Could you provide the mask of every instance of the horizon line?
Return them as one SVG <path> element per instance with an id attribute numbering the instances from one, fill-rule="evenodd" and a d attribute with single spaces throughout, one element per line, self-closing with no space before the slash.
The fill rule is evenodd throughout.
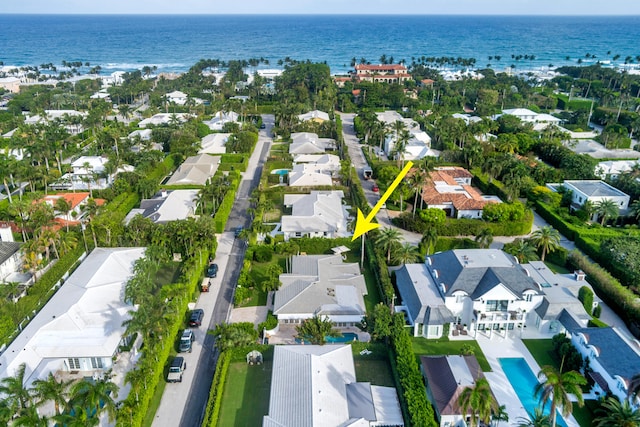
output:
<path id="1" fill-rule="evenodd" d="M 228 13 L 221 13 L 205 12 L 201 13 L 163 12 L 154 13 L 144 12 L 110 13 L 94 12 L 0 12 L 0 16 L 5 15 L 61 16 L 67 16 L 71 15 L 80 16 L 188 16 L 359 16 L 403 16 L 407 17 L 436 16 L 469 17 L 502 17 L 506 16 L 521 17 L 640 17 L 640 12 L 604 14 L 600 13 L 562 14 L 534 13 L 453 13 L 449 12 L 445 13 L 397 13 L 391 12 L 353 13 L 298 13 L 276 12 L 254 13 L 242 13 L 238 12 Z"/>

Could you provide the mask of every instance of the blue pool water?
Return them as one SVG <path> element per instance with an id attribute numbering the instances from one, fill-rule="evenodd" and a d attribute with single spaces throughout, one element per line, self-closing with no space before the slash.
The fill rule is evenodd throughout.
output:
<path id="1" fill-rule="evenodd" d="M 339 337 L 326 337 L 327 344 L 328 343 L 346 343 L 356 341 L 358 341 L 358 336 L 356 335 L 358 334 L 346 332 L 348 333 L 343 333 L 343 335 Z"/>
<path id="2" fill-rule="evenodd" d="M 278 169 L 271 171 L 271 174 L 275 174 L 283 176 L 283 175 L 287 175 L 289 172 L 289 170 L 287 169 Z"/>
<path id="3" fill-rule="evenodd" d="M 538 382 L 534 374 L 529 367 L 524 358 L 502 358 L 498 359 L 503 370 L 508 379 L 515 391 L 522 405 L 528 413 L 533 413 L 535 408 L 539 406 L 539 400 L 534 395 L 534 390 Z M 557 419 L 557 426 L 567 427 L 566 423 L 558 412 Z M 544 412 L 549 414 L 549 405 L 546 405 Z"/>

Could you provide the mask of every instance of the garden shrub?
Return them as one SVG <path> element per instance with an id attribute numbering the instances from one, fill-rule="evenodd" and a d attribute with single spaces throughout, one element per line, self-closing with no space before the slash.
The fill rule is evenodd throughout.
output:
<path id="1" fill-rule="evenodd" d="M 262 322 L 258 325 L 258 329 L 259 333 L 262 333 L 262 331 L 267 330 L 271 330 L 275 328 L 278 324 L 278 319 L 275 315 L 274 316 L 272 311 L 269 311 L 267 315 L 267 319 L 263 322 Z"/>
<path id="2" fill-rule="evenodd" d="M 591 313 L 593 309 L 593 302 L 594 296 L 592 290 L 586 286 L 582 286 L 579 290 L 578 297 L 579 301 L 581 301 L 586 312 Z"/>
<path id="3" fill-rule="evenodd" d="M 268 245 L 260 245 L 255 248 L 254 252 L 253 257 L 256 262 L 270 262 L 273 257 L 274 251 L 272 247 Z"/>
<path id="4" fill-rule="evenodd" d="M 608 325 L 599 319 L 595 318 L 593 318 L 589 320 L 587 326 L 590 327 L 604 328 L 610 326 Z"/>

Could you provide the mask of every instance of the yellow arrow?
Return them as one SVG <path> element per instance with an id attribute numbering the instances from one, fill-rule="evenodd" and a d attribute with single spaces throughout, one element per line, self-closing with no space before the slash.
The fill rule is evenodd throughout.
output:
<path id="1" fill-rule="evenodd" d="M 402 170 L 370 212 L 365 219 L 362 210 L 358 209 L 357 214 L 357 219 L 354 233 L 352 241 L 371 230 L 378 228 L 380 224 L 371 222 L 386 201 L 397 187 L 413 165 L 413 164 L 410 160 Z"/>

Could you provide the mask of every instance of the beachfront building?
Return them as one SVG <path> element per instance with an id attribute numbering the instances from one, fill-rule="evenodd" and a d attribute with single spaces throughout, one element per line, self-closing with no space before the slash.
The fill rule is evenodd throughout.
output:
<path id="1" fill-rule="evenodd" d="M 309 194 L 284 194 L 284 205 L 287 209 L 291 209 L 291 215 L 283 215 L 281 221 L 281 229 L 285 239 L 304 237 L 322 237 L 329 238 L 348 237 L 352 235 L 348 230 L 348 222 L 350 218 L 348 211 L 349 206 L 343 205 L 344 192 L 340 191 L 313 191 Z"/>
<path id="2" fill-rule="evenodd" d="M 134 263 L 144 255 L 144 248 L 95 248 L 65 281 L 49 301 L 24 328 L 17 338 L 0 354 L 0 379 L 15 375 L 21 364 L 25 364 L 25 387 L 31 387 L 35 379 L 44 379 L 52 372 L 57 379 L 81 379 L 85 377 L 99 377 L 112 368 L 120 346 L 127 343 L 123 322 L 131 317 L 131 311 L 136 308 L 123 300 L 125 285 L 133 273 Z"/>
<path id="3" fill-rule="evenodd" d="M 501 201 L 497 196 L 485 195 L 480 194 L 478 190 L 471 186 L 473 175 L 465 169 L 460 167 L 439 167 L 431 171 L 424 184 L 421 195 L 424 204 L 429 208 L 438 208 L 444 210 L 448 217 L 457 218 L 482 218 L 483 207 L 490 203 L 501 203 Z"/>
<path id="4" fill-rule="evenodd" d="M 386 83 L 401 83 L 412 78 L 408 72 L 407 67 L 401 64 L 379 64 L 375 65 L 367 64 L 357 64 L 355 67 L 355 80 L 358 81 L 379 82 Z"/>
<path id="5" fill-rule="evenodd" d="M 571 339 L 573 344 L 586 361 L 588 360 L 590 369 L 587 374 L 594 380 L 594 387 L 593 391 L 602 396 L 612 394 L 622 401 L 629 399 L 631 381 L 640 371 L 640 354 L 636 343 L 631 344 L 617 333 L 615 329 L 607 327 L 605 328 L 581 328 L 571 330 Z M 640 399 L 637 397 L 629 402 L 636 408 L 640 407 Z"/>
<path id="6" fill-rule="evenodd" d="M 197 208 L 197 201 L 199 190 L 163 190 L 150 199 L 143 199 L 140 204 L 140 208 L 132 209 L 124 220 L 126 225 L 137 215 L 141 215 L 145 218 L 151 219 L 154 223 L 163 224 L 171 221 L 182 220 L 195 216 Z"/>
<path id="7" fill-rule="evenodd" d="M 279 345 L 274 347 L 273 363 L 268 415 L 264 415 L 262 427 L 305 427 L 328 426 L 372 427 L 377 426 L 400 427 L 404 424 L 396 390 L 391 387 L 374 386 L 369 383 L 357 382 L 354 362 L 350 345 Z"/>
<path id="8" fill-rule="evenodd" d="M 0 78 L 0 88 L 12 93 L 19 93 L 20 91 L 20 86 L 21 82 L 19 78 L 15 77 L 4 77 Z"/>
<path id="9" fill-rule="evenodd" d="M 571 209 L 576 210 L 580 209 L 587 201 L 595 205 L 600 202 L 607 200 L 613 201 L 618 207 L 619 213 L 625 214 L 629 208 L 630 196 L 620 190 L 601 180 L 565 180 L 562 184 L 558 183 L 550 183 L 545 185 L 553 191 L 558 191 L 561 186 L 566 190 L 571 192 Z M 598 214 L 594 213 L 592 220 L 596 220 Z"/>
<path id="10" fill-rule="evenodd" d="M 184 161 L 172 175 L 166 183 L 166 185 L 196 185 L 201 186 L 205 185 L 210 178 L 214 176 L 219 166 L 221 157 L 219 156 L 211 156 L 207 154 L 197 154 L 199 155 L 189 157 Z"/>
<path id="11" fill-rule="evenodd" d="M 225 124 L 228 123 L 235 123 L 240 124 L 240 115 L 232 111 L 217 111 L 211 119 L 207 121 L 202 122 L 209 127 L 213 131 L 222 131 Z"/>
<path id="12" fill-rule="evenodd" d="M 345 263 L 341 255 L 298 255 L 290 257 L 290 271 L 279 276 L 281 287 L 275 291 L 273 313 L 278 319 L 279 323 L 290 324 L 297 324 L 316 315 L 334 322 L 337 326 L 353 326 L 360 322 L 366 313 L 364 297 L 367 293 L 365 280 L 357 263 Z"/>
<path id="13" fill-rule="evenodd" d="M 320 124 L 326 122 L 330 121 L 330 117 L 329 117 L 328 113 L 318 110 L 313 110 L 306 113 L 298 115 L 298 120 L 302 122 L 309 122 L 309 121 Z"/>
<path id="14" fill-rule="evenodd" d="M 328 138 L 320 138 L 316 133 L 306 132 L 299 132 L 297 133 L 292 133 L 291 136 L 292 141 L 289 147 L 289 153 L 293 155 L 304 154 L 323 154 L 327 151 L 331 151 L 336 149 L 335 140 Z"/>
<path id="15" fill-rule="evenodd" d="M 396 274 L 401 303 L 395 309 L 407 312 L 408 322 L 413 328 L 413 335 L 434 338 L 441 336 L 444 324 L 452 323 L 452 334 L 466 334 L 468 330 L 489 331 L 510 331 L 521 328 L 526 324 L 528 314 L 542 302 L 543 295 L 538 284 L 533 281 L 512 255 L 496 249 L 470 249 L 466 250 L 452 250 L 431 255 L 421 264 L 405 264 Z"/>
<path id="16" fill-rule="evenodd" d="M 462 413 L 458 400 L 464 389 L 468 387 L 473 387 L 479 379 L 485 378 L 477 360 L 474 355 L 438 355 L 434 356 L 421 356 L 421 369 L 426 382 L 427 396 L 433 407 L 440 427 L 466 427 L 470 412 Z"/>

